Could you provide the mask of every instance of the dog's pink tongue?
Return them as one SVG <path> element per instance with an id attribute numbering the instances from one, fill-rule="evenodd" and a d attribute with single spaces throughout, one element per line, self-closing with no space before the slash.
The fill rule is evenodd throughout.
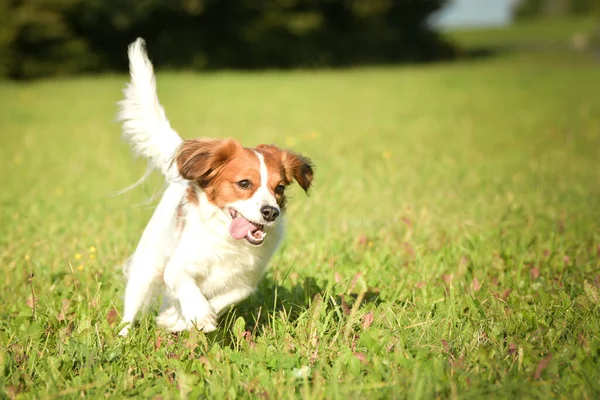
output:
<path id="1" fill-rule="evenodd" d="M 246 237 L 249 231 L 253 232 L 259 229 L 257 226 L 252 223 L 241 216 L 237 216 L 237 217 L 233 219 L 230 225 L 229 231 L 231 236 L 235 239 L 242 239 Z"/>

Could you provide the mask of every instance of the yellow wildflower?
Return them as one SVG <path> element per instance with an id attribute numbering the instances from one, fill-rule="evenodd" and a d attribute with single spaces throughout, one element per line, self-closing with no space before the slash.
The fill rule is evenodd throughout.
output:
<path id="1" fill-rule="evenodd" d="M 75 253 L 75 257 L 74 255 L 75 260 L 80 260 L 82 256 L 80 255 L 82 254 L 78 253 L 76 255 Z"/>
<path id="2" fill-rule="evenodd" d="M 92 253 L 89 257 L 90 260 L 95 260 L 95 255 L 93 254 Z"/>
<path id="3" fill-rule="evenodd" d="M 89 250 L 91 253 L 95 253 L 96 251 L 96 250 L 95 246 L 91 246 L 89 249 Z"/>
<path id="4" fill-rule="evenodd" d="M 28 261 L 30 260 L 30 255 L 28 254 L 27 253 L 24 257 L 25 260 Z"/>
<path id="5" fill-rule="evenodd" d="M 80 264 L 77 269 L 80 271 L 83 271 L 84 267 L 84 265 L 82 264 Z"/>

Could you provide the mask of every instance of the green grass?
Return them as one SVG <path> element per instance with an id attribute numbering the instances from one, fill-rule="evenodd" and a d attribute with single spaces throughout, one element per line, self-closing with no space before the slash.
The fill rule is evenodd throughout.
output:
<path id="1" fill-rule="evenodd" d="M 297 187 L 290 202 L 287 235 L 257 293 L 221 320 L 218 332 L 174 335 L 158 331 L 150 313 L 126 340 L 117 336 L 124 286 L 120 265 L 132 251 L 153 209 L 144 202 L 160 189 L 160 179 L 119 197 L 111 195 L 135 181 L 144 171 L 144 161 L 133 161 L 113 118 L 125 75 L 0 85 L 0 161 L 0 265 L 4 274 L 0 286 L 0 396 L 32 398 L 118 397 L 315 398 L 600 398 L 600 70 L 596 61 L 584 56 L 523 55 L 425 67 L 372 68 L 332 72 L 159 74 L 159 92 L 173 125 L 184 136 L 236 137 L 249 147 L 263 142 L 286 145 L 312 157 L 317 167 L 314 189 L 307 199 Z"/>
<path id="2" fill-rule="evenodd" d="M 521 22 L 508 29 L 502 27 L 481 29 L 455 29 L 448 32 L 450 38 L 457 41 L 464 47 L 469 48 L 479 46 L 495 46 L 510 47 L 537 46 L 545 48 L 549 46 L 560 47 L 568 47 L 574 34 L 591 34 L 598 24 L 597 17 L 588 16 L 586 17 L 575 17 L 555 19 L 551 18 L 542 21 L 536 20 L 530 20 Z"/>

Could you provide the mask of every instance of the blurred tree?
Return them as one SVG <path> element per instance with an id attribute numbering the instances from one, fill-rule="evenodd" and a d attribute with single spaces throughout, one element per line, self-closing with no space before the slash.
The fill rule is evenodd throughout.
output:
<path id="1" fill-rule="evenodd" d="M 75 35 L 64 15 L 78 0 L 24 0 L 20 1 L 0 0 L 0 70 L 3 74 L 18 78 L 74 73 L 87 70 L 94 66 L 94 56 L 87 53 L 87 46 L 85 38 Z"/>
<path id="2" fill-rule="evenodd" d="M 427 17 L 442 6 L 446 0 L 140 0 L 0 0 L 0 73 L 15 78 L 25 78 L 90 71 L 126 69 L 126 45 L 139 36 L 145 37 L 156 65 L 177 68 L 276 68 L 353 65 L 358 64 L 432 60 L 453 56 L 454 50 L 426 24 Z"/>

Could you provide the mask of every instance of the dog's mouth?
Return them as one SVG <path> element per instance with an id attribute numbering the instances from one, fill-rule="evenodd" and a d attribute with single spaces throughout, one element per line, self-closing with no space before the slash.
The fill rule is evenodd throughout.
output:
<path id="1" fill-rule="evenodd" d="M 228 209 L 232 218 L 232 221 L 230 225 L 229 230 L 231 237 L 237 240 L 242 239 L 246 239 L 247 242 L 253 245 L 258 245 L 262 244 L 266 236 L 264 229 L 264 225 L 258 224 L 250 221 L 243 216 L 235 209 Z"/>

